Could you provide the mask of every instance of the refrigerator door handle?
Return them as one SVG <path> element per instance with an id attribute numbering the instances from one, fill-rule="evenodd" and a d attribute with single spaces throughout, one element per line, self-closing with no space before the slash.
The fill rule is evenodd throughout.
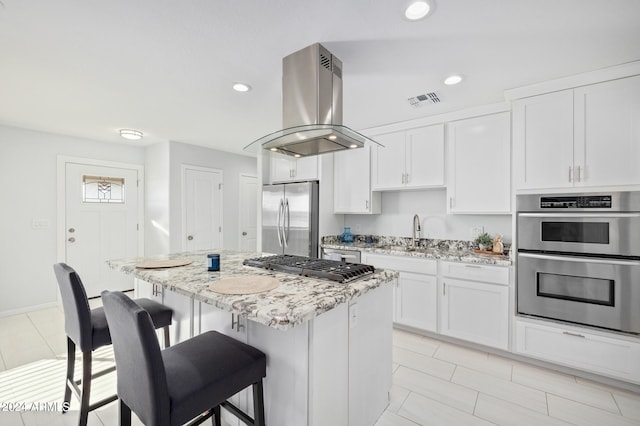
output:
<path id="1" fill-rule="evenodd" d="M 286 229 L 284 226 L 284 222 L 285 218 L 283 216 L 283 234 L 284 244 L 286 248 L 288 246 L 288 242 L 290 223 L 290 209 L 288 199 L 288 197 L 285 201 L 285 206 L 284 208 L 286 212 Z"/>
<path id="2" fill-rule="evenodd" d="M 278 241 L 281 248 L 283 245 L 283 237 L 281 236 L 281 232 L 280 228 L 284 210 L 284 206 L 283 199 L 281 199 L 280 202 L 277 215 L 276 232 L 277 230 Z"/>

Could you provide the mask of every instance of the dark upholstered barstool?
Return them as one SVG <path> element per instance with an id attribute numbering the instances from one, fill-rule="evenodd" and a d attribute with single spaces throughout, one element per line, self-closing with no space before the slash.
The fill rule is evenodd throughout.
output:
<path id="1" fill-rule="evenodd" d="M 266 355 L 255 348 L 214 331 L 206 332 L 161 351 L 148 313 L 123 293 L 104 291 L 102 299 L 112 336 L 117 369 L 117 386 L 120 403 L 120 426 L 131 425 L 131 411 L 135 412 L 143 424 L 158 426 L 180 425 L 191 420 L 190 426 L 198 424 L 213 416 L 212 423 L 221 426 L 220 406 L 223 406 L 247 424 L 261 426 L 265 425 L 262 379 L 266 374 Z M 251 384 L 253 391 L 254 418 L 253 419 L 226 400 Z"/>
<path id="2" fill-rule="evenodd" d="M 67 370 L 63 409 L 63 413 L 68 410 L 72 389 L 76 392 L 81 403 L 80 410 L 79 425 L 86 425 L 89 411 L 99 408 L 117 399 L 117 395 L 113 395 L 100 401 L 90 405 L 91 380 L 113 371 L 114 367 L 92 374 L 92 351 L 100 347 L 111 344 L 111 337 L 103 307 L 90 309 L 84 286 L 79 276 L 75 270 L 64 263 L 54 264 L 54 269 L 60 290 L 62 299 L 65 319 L 65 330 L 67 337 Z M 173 311 L 168 307 L 149 299 L 137 299 L 137 303 L 142 306 L 150 313 L 152 320 L 152 329 L 159 328 L 164 328 L 164 346 L 169 347 L 169 328 L 171 324 Z M 82 354 L 83 371 L 81 380 L 74 380 L 75 353 L 77 345 L 80 349 Z"/>

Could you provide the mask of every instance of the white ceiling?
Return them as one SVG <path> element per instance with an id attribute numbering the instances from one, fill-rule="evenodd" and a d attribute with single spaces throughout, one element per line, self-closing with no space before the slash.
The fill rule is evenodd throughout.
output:
<path id="1" fill-rule="evenodd" d="M 503 90 L 640 59 L 640 0 L 436 0 L 435 11 L 425 20 L 410 23 L 400 17 L 405 0 L 59 0 L 0 0 L 0 124 L 70 135 L 94 140 L 123 143 L 117 134 L 118 128 L 134 128 L 145 132 L 144 144 L 171 140 L 240 153 L 246 144 L 281 127 L 281 77 L 283 56 L 319 41 L 344 62 L 344 124 L 357 130 L 502 101 Z M 442 103 L 415 109 L 408 105 L 407 98 L 429 91 L 438 91 Z M 442 79 L 453 72 L 465 74 L 466 80 L 456 87 L 443 86 Z M 236 93 L 230 88 L 234 81 L 248 82 L 254 89 L 248 93 Z"/>

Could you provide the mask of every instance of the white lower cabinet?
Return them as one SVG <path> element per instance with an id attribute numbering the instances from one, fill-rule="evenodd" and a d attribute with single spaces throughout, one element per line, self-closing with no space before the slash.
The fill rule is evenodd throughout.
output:
<path id="1" fill-rule="evenodd" d="M 616 378 L 631 382 L 640 383 L 640 340 L 622 337 L 610 337 L 599 334 L 586 332 L 582 329 L 577 327 L 543 324 L 538 322 L 522 320 L 516 320 L 516 337 L 515 352 L 521 354 L 535 358 Z"/>
<path id="2" fill-rule="evenodd" d="M 362 263 L 373 265 L 378 268 L 389 269 L 399 271 L 400 275 L 394 290 L 394 323 L 424 330 L 437 332 L 437 261 L 428 259 L 362 253 Z"/>
<path id="3" fill-rule="evenodd" d="M 509 268 L 496 266 L 477 265 L 449 262 L 441 262 L 442 276 L 440 303 L 440 334 L 506 350 L 509 350 Z"/>

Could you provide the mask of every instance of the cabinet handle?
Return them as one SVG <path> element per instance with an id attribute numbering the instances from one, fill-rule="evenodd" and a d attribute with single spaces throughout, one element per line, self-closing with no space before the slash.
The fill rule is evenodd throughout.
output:
<path id="1" fill-rule="evenodd" d="M 453 207 L 453 197 L 450 197 L 449 204 L 450 209 L 454 208 Z"/>
<path id="2" fill-rule="evenodd" d="M 475 268 L 480 269 L 483 267 L 479 265 L 475 265 L 465 264 L 465 267 L 470 268 Z"/>
<path id="3" fill-rule="evenodd" d="M 581 338 L 585 338 L 585 336 L 577 333 L 572 333 L 567 331 L 563 331 L 563 334 L 567 335 Z"/>
<path id="4" fill-rule="evenodd" d="M 568 181 L 571 182 L 572 182 L 572 168 L 573 167 L 569 166 L 568 171 Z"/>
<path id="5" fill-rule="evenodd" d="M 405 175 L 403 172 L 402 177 L 402 184 L 406 183 L 405 182 Z"/>
<path id="6" fill-rule="evenodd" d="M 233 312 L 232 315 L 232 330 L 235 328 L 238 333 L 239 331 L 245 327 L 243 323 L 242 325 L 240 322 L 240 315 L 237 316 L 237 320 L 236 321 L 236 316 Z"/>
<path id="7" fill-rule="evenodd" d="M 410 175 L 408 172 L 406 175 L 406 179 L 405 183 L 407 183 L 408 184 L 410 180 Z"/>
<path id="8" fill-rule="evenodd" d="M 446 284 L 447 283 L 443 282 L 443 296 L 446 295 Z"/>
<path id="9" fill-rule="evenodd" d="M 577 182 L 580 182 L 581 180 L 581 166 L 577 166 Z"/>
<path id="10" fill-rule="evenodd" d="M 365 209 L 368 210 L 369 208 L 369 201 L 367 200 L 365 200 Z"/>

